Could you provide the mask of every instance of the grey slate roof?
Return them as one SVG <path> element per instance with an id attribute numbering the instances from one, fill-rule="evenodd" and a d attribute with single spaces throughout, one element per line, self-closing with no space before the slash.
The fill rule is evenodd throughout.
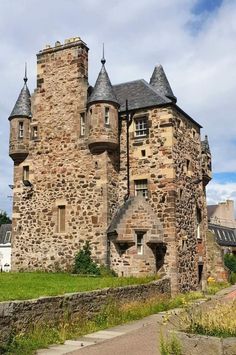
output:
<path id="1" fill-rule="evenodd" d="M 208 228 L 214 234 L 216 238 L 216 242 L 221 246 L 236 246 L 236 230 L 232 228 L 226 227 L 222 227 L 222 226 L 209 223 Z"/>
<path id="2" fill-rule="evenodd" d="M 165 73 L 163 68 L 161 65 L 157 65 L 154 69 L 153 73 L 150 80 L 150 85 L 154 87 L 157 90 L 164 96 L 165 96 L 175 103 L 177 102 L 177 98 L 174 95 L 172 90 Z"/>
<path id="3" fill-rule="evenodd" d="M 31 102 L 30 93 L 26 83 L 25 83 L 21 91 L 13 109 L 9 117 L 9 119 L 13 118 L 14 117 L 31 117 Z"/>
<path id="4" fill-rule="evenodd" d="M 115 94 L 108 75 L 104 65 L 103 63 L 101 70 L 99 74 L 93 90 L 88 100 L 88 104 L 89 102 L 90 104 L 94 102 L 103 101 L 113 102 L 114 103 L 119 104 Z"/>
<path id="5" fill-rule="evenodd" d="M 4 224 L 0 226 L 0 244 L 4 244 L 12 242 L 11 241 L 11 233 L 9 237 L 9 233 L 7 235 L 7 232 L 10 232 L 12 231 L 12 224 Z"/>
<path id="6" fill-rule="evenodd" d="M 141 80 L 137 80 L 116 85 L 113 86 L 114 91 L 120 105 L 120 111 L 125 111 L 126 107 L 126 100 L 128 100 L 128 106 L 129 110 L 131 110 L 148 107 L 153 106 L 166 104 L 171 103 L 171 100 L 162 95 L 144 80 L 140 79 Z"/>
<path id="7" fill-rule="evenodd" d="M 208 136 L 206 135 L 205 134 L 205 138 L 202 142 L 201 140 L 202 150 L 208 153 L 210 153 L 210 148 L 208 140 Z"/>

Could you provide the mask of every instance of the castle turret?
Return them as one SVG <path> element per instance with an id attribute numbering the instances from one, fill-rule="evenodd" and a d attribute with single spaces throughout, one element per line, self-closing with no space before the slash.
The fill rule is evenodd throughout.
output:
<path id="1" fill-rule="evenodd" d="M 13 159 L 14 163 L 18 164 L 25 160 L 28 154 L 29 146 L 29 136 L 30 134 L 29 129 L 31 114 L 31 101 L 30 94 L 29 90 L 27 86 L 27 77 L 25 71 L 24 85 L 21 91 L 13 109 L 9 117 L 10 125 L 10 137 L 9 156 Z"/>
<path id="2" fill-rule="evenodd" d="M 212 178 L 212 174 L 211 159 L 211 154 L 208 139 L 207 135 L 206 135 L 204 140 L 201 142 L 202 152 L 202 170 L 203 182 L 204 186 L 206 186 Z"/>
<path id="3" fill-rule="evenodd" d="M 176 103 L 177 101 L 177 99 L 173 93 L 173 92 L 167 78 L 163 68 L 162 65 L 157 65 L 154 69 L 153 73 L 150 80 L 150 85 L 154 87 L 159 93 L 168 98 L 173 102 Z"/>
<path id="4" fill-rule="evenodd" d="M 109 77 L 105 68 L 105 60 L 104 55 L 101 61 L 102 67 L 97 79 L 95 86 L 88 100 L 89 129 L 88 136 L 88 143 L 89 147 L 92 152 L 112 151 L 118 148 L 118 112 L 119 104 L 112 87 Z"/>

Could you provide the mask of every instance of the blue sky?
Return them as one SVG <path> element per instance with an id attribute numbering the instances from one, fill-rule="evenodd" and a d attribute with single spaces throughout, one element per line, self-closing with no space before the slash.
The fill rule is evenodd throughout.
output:
<path id="1" fill-rule="evenodd" d="M 53 45 L 59 39 L 62 43 L 66 38 L 80 36 L 89 46 L 89 81 L 93 85 L 100 69 L 100 62 L 102 43 L 105 42 L 107 67 L 112 84 L 143 78 L 148 81 L 156 64 L 162 63 L 174 92 L 178 99 L 178 105 L 203 126 L 202 135 L 208 134 L 213 158 L 214 178 L 207 188 L 208 203 L 216 203 L 227 198 L 236 199 L 236 128 L 235 121 L 236 63 L 236 0 L 230 0 L 118 0 L 0 0 L 0 140 L 1 144 L 0 155 L 0 208 L 11 214 L 11 191 L 8 185 L 12 183 L 12 161 L 8 156 L 9 114 L 13 107 L 23 83 L 24 63 L 28 62 L 29 89 L 33 92 L 36 81 L 36 53 L 47 44 Z"/>

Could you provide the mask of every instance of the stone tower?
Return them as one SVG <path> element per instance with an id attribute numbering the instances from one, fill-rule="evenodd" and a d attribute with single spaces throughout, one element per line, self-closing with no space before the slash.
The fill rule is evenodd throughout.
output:
<path id="1" fill-rule="evenodd" d="M 12 262 L 13 270 L 70 270 L 75 256 L 86 240 L 90 241 L 93 259 L 112 268 L 120 275 L 142 275 L 160 273 L 170 276 L 173 291 L 185 291 L 196 288 L 205 276 L 205 265 L 206 255 L 205 240 L 207 225 L 205 186 L 211 178 L 210 150 L 206 143 L 201 143 L 200 131 L 201 126 L 179 107 L 162 66 L 155 67 L 149 84 L 144 80 L 137 80 L 116 85 L 112 85 L 105 67 L 105 60 L 103 55 L 101 69 L 94 87 L 88 85 L 88 46 L 78 37 L 45 49 L 37 54 L 37 87 L 31 99 L 26 82 L 9 119 L 11 124 L 10 155 L 14 161 L 13 236 Z"/>

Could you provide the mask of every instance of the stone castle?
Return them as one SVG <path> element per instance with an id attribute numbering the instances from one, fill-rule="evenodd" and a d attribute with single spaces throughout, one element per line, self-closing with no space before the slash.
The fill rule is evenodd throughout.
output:
<path id="1" fill-rule="evenodd" d="M 14 162 L 12 253 L 12 270 L 69 270 L 76 254 L 86 241 L 90 242 L 94 260 L 111 268 L 122 276 L 164 273 L 171 278 L 172 291 L 185 291 L 196 288 L 206 273 L 206 249 L 205 245 L 207 225 L 205 187 L 211 178 L 211 157 L 207 138 L 201 143 L 200 132 L 201 126 L 180 108 L 161 65 L 155 67 L 149 83 L 141 80 L 112 85 L 105 67 L 105 59 L 103 55 L 101 69 L 94 87 L 88 85 L 88 46 L 78 36 L 62 43 L 56 42 L 54 47 L 48 46 L 37 54 L 37 87 L 31 98 L 26 79 L 10 117 L 10 156 Z"/>

